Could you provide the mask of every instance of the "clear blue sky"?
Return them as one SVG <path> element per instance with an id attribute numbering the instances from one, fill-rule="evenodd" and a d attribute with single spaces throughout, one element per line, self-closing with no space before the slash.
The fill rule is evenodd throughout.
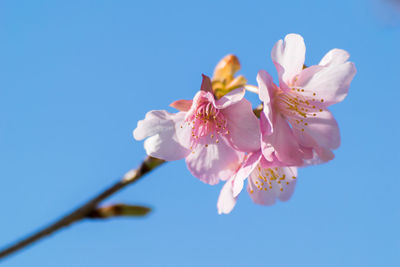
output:
<path id="1" fill-rule="evenodd" d="M 143 143 L 134 141 L 131 132 L 150 109 L 165 109 L 173 100 L 192 97 L 199 88 L 202 72 L 211 75 L 216 62 L 228 53 L 235 53 L 241 60 L 244 75 L 254 84 L 257 71 L 263 68 L 276 75 L 269 54 L 274 43 L 289 33 L 300 33 L 305 39 L 307 47 L 306 65 L 316 64 L 331 48 L 342 48 L 349 51 L 358 71 L 346 100 L 332 109 L 341 127 L 342 145 L 335 153 L 336 157 L 331 163 L 299 170 L 298 188 L 290 201 L 270 207 L 255 206 L 246 194 L 242 194 L 234 211 L 228 216 L 217 215 L 216 202 L 222 184 L 212 187 L 204 184 L 190 175 L 183 161 L 166 164 L 135 185 L 126 189 L 108 201 L 150 205 L 155 211 L 146 218 L 82 222 L 52 236 L 3 262 L 2 266 L 68 267 L 73 266 L 256 266 L 352 267 L 400 266 L 399 152 L 400 46 L 400 25 L 390 10 L 380 7 L 377 0 L 298 1 L 129 1 L 21 1 L 1 0 L 0 8 L 0 247 L 57 218 L 115 181 L 129 169 L 137 166 L 144 156 Z M 385 19 L 386 10 L 393 18 Z"/>

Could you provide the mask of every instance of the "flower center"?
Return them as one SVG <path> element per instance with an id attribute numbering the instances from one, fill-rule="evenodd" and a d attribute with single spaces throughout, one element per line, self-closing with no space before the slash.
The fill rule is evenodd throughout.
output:
<path id="1" fill-rule="evenodd" d="M 305 128 L 308 124 L 305 119 L 317 117 L 319 113 L 324 111 L 325 107 L 323 103 L 324 103 L 324 99 L 317 99 L 317 93 L 306 90 L 299 88 L 293 87 L 290 91 L 286 92 L 281 90 L 276 95 L 274 103 L 276 109 L 280 111 L 281 114 L 285 116 L 287 120 L 291 123 L 292 127 L 300 129 L 302 131 L 304 131 L 304 126 Z"/>
<path id="2" fill-rule="evenodd" d="M 229 134 L 229 132 L 227 129 L 227 122 L 224 116 L 219 109 L 215 108 L 213 104 L 209 102 L 204 102 L 199 104 L 197 108 L 195 113 L 187 120 L 188 125 L 192 127 L 192 140 L 195 145 L 200 138 L 208 136 L 213 140 L 215 136 L 215 142 L 218 143 L 219 141 L 218 136 Z"/>
<path id="3" fill-rule="evenodd" d="M 279 168 L 262 168 L 260 165 L 256 167 L 255 173 L 251 177 L 253 181 L 254 185 L 251 183 L 249 183 L 250 187 L 250 194 L 254 193 L 254 190 L 266 191 L 275 189 L 273 187 L 278 187 L 280 191 L 283 191 L 283 185 L 289 185 L 291 181 L 295 180 L 296 176 L 293 175 L 289 177 Z M 256 188 L 253 188 L 255 184 Z"/>

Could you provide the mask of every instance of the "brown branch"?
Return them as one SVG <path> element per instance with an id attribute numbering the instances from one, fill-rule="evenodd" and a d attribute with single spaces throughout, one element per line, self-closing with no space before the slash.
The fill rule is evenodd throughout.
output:
<path id="1" fill-rule="evenodd" d="M 127 172 L 122 180 L 116 183 L 82 205 L 70 213 L 53 223 L 17 242 L 7 247 L 0 251 L 0 260 L 49 235 L 71 224 L 79 221 L 89 216 L 94 211 L 97 209 L 99 203 L 128 185 L 137 181 L 146 174 L 163 163 L 165 161 L 151 157 L 147 157 L 137 169 Z"/>

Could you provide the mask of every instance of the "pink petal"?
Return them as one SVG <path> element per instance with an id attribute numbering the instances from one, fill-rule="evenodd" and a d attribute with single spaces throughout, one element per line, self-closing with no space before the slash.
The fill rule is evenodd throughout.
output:
<path id="1" fill-rule="evenodd" d="M 194 100 L 177 100 L 170 104 L 170 107 L 172 107 L 180 111 L 185 111 L 185 112 L 189 111 L 192 105 L 193 101 Z"/>
<path id="2" fill-rule="evenodd" d="M 316 144 L 317 146 L 329 149 L 337 149 L 340 145 L 340 133 L 338 125 L 335 119 L 332 114 L 329 110 L 324 110 L 315 114 L 318 116 L 304 118 L 304 122 L 308 125 L 303 126 L 304 131 L 302 131 L 298 128 L 294 128 L 295 133 L 299 140 L 301 145 L 308 147 L 312 147 Z"/>
<path id="3" fill-rule="evenodd" d="M 306 166 L 315 165 L 327 162 L 333 159 L 335 157 L 334 156 L 333 152 L 329 149 L 319 147 L 315 147 L 313 151 L 312 150 L 313 155 L 307 159 L 304 160 L 304 162 L 303 166 Z"/>
<path id="4" fill-rule="evenodd" d="M 279 180 L 270 181 L 270 185 L 259 178 L 259 174 L 256 170 L 252 172 L 248 181 L 247 191 L 249 192 L 250 196 L 255 203 L 262 205 L 271 205 L 275 204 L 277 198 L 281 200 L 281 201 L 285 201 L 289 200 L 293 193 L 295 188 L 297 176 L 297 168 L 293 167 L 285 167 L 281 168 L 274 168 L 279 177 L 285 176 L 284 180 L 277 179 Z"/>
<path id="5" fill-rule="evenodd" d="M 233 90 L 220 98 L 220 99 L 216 101 L 215 106 L 216 108 L 221 109 L 227 108 L 227 107 L 236 103 L 237 103 L 242 100 L 245 94 L 245 89 L 243 88 L 240 88 Z"/>
<path id="6" fill-rule="evenodd" d="M 225 138 L 221 138 L 217 136 L 213 138 L 207 136 L 198 140 L 198 144 L 193 149 L 191 153 L 186 157 L 186 161 L 189 171 L 196 177 L 202 181 L 209 184 L 217 184 L 221 178 L 221 180 L 226 180 L 233 176 L 245 154 L 234 149 L 233 149 Z M 217 139 L 219 143 L 215 143 Z"/>
<path id="7" fill-rule="evenodd" d="M 297 168 L 295 167 L 283 167 L 282 169 L 281 167 L 282 173 L 284 173 L 290 180 L 290 176 L 292 177 L 296 177 L 296 179 L 292 179 L 289 184 L 283 183 L 283 191 L 280 191 L 278 197 L 280 201 L 287 201 L 290 199 L 294 192 L 296 184 L 297 174 Z"/>
<path id="8" fill-rule="evenodd" d="M 334 156 L 333 152 L 329 149 L 324 148 L 320 147 L 321 148 L 316 148 L 316 152 L 318 156 L 318 159 L 322 162 L 327 162 L 333 159 L 334 157 Z"/>
<path id="9" fill-rule="evenodd" d="M 226 214 L 230 213 L 233 209 L 236 203 L 236 197 L 233 196 L 232 187 L 233 177 L 226 182 L 221 191 L 218 199 L 217 204 L 218 213 L 221 214 Z"/>
<path id="10" fill-rule="evenodd" d="M 300 84 L 301 85 L 308 83 L 311 78 L 319 71 L 323 69 L 325 67 L 318 65 L 314 65 L 302 70 L 298 76 L 298 78 L 295 83 L 295 86 Z M 311 94 L 310 95 L 311 97 Z"/>
<path id="11" fill-rule="evenodd" d="M 315 73 L 311 78 L 297 81 L 296 85 L 304 89 L 308 93 L 310 98 L 314 98 L 322 103 L 326 106 L 334 104 L 343 100 L 347 96 L 349 87 L 351 82 L 353 78 L 356 73 L 356 68 L 352 62 L 344 62 L 346 63 L 335 65 L 324 67 Z"/>
<path id="12" fill-rule="evenodd" d="M 263 103 L 264 107 L 263 108 L 263 114 L 260 115 L 261 123 L 261 130 L 263 134 L 268 134 L 272 133 L 273 129 L 272 118 L 272 112 L 271 99 L 274 94 L 274 92 L 277 88 L 273 81 L 272 77 L 265 71 L 260 70 L 257 76 L 257 80 L 259 87 L 259 98 Z"/>
<path id="13" fill-rule="evenodd" d="M 305 59 L 305 52 L 306 50 L 303 38 L 297 34 L 289 34 L 285 37 L 284 41 L 280 40 L 276 43 L 272 50 L 271 55 L 273 61 L 277 68 L 278 73 L 281 87 L 282 87 L 282 80 L 286 85 L 290 85 L 297 74 L 299 74 L 303 68 L 303 66 Z"/>
<path id="14" fill-rule="evenodd" d="M 259 151 L 254 153 L 250 153 L 246 158 L 242 165 L 239 169 L 237 173 L 235 174 L 233 182 L 233 197 L 237 197 L 243 189 L 244 181 L 257 166 L 262 158 L 262 154 L 261 151 Z"/>
<path id="15" fill-rule="evenodd" d="M 260 161 L 259 164 L 262 168 L 282 167 L 288 166 L 287 165 L 287 163 L 282 162 L 277 158 L 275 154 L 272 154 L 272 158 L 268 159 L 263 156 Z"/>
<path id="16" fill-rule="evenodd" d="M 168 161 L 181 159 L 185 157 L 189 154 L 190 150 L 186 149 L 189 147 L 190 127 L 181 127 L 184 123 L 185 113 L 181 112 L 173 114 L 163 110 L 155 110 L 147 113 L 144 120 L 139 120 L 137 127 L 133 132 L 133 135 L 136 140 L 141 140 L 147 138 L 144 143 L 144 146 L 148 155 Z"/>
<path id="17" fill-rule="evenodd" d="M 211 92 L 212 94 L 212 85 L 211 81 L 209 77 L 203 74 L 202 75 L 202 80 L 201 89 L 199 90 L 206 92 Z"/>
<path id="18" fill-rule="evenodd" d="M 255 174 L 251 173 L 249 181 L 248 183 L 247 190 L 250 196 L 254 203 L 261 205 L 267 205 L 269 206 L 275 204 L 276 200 L 276 194 L 278 193 L 274 187 L 271 189 L 266 189 L 269 191 L 259 190 L 253 180 L 256 179 Z"/>
<path id="19" fill-rule="evenodd" d="M 227 129 L 229 133 L 227 137 L 233 147 L 241 151 L 250 152 L 259 150 L 261 146 L 260 141 L 261 136 L 260 131 L 259 121 L 253 112 L 251 103 L 245 99 L 242 99 L 241 101 L 226 108 L 222 110 L 223 115 L 227 121 Z"/>
<path id="20" fill-rule="evenodd" d="M 279 114 L 274 117 L 274 132 L 269 135 L 262 135 L 262 150 L 263 154 L 267 160 L 271 160 L 275 156 L 279 161 L 287 166 L 301 166 L 302 162 L 302 154 L 298 143 L 293 133 L 291 128 L 286 120 Z"/>
<path id="21" fill-rule="evenodd" d="M 340 49 L 332 49 L 323 57 L 319 64 L 320 65 L 326 67 L 330 67 L 342 64 L 346 62 L 349 58 L 350 56 L 348 52 L 344 50 Z"/>

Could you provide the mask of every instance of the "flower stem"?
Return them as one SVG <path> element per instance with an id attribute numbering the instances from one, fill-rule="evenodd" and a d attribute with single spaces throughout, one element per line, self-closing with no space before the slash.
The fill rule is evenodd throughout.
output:
<path id="1" fill-rule="evenodd" d="M 106 189 L 102 192 L 91 199 L 60 219 L 38 231 L 0 250 L 0 260 L 16 252 L 41 239 L 69 225 L 87 218 L 98 208 L 98 204 L 120 190 L 137 181 L 146 174 L 162 164 L 165 161 L 152 157 L 147 157 L 137 169 L 131 170 L 126 173 L 122 180 L 119 181 Z"/>

